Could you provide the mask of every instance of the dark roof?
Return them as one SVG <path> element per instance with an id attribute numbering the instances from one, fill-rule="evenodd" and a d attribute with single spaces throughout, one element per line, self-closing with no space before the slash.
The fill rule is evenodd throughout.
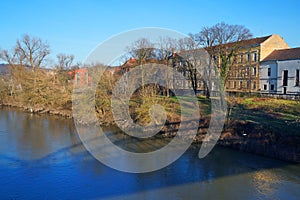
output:
<path id="1" fill-rule="evenodd" d="M 250 46 L 260 44 L 264 42 L 266 40 L 272 36 L 273 35 L 268 35 L 270 36 L 259 37 L 246 40 L 244 40 L 237 43 L 240 43 L 244 46 Z"/>
<path id="2" fill-rule="evenodd" d="M 248 39 L 247 40 L 243 40 L 236 42 L 232 42 L 223 44 L 220 46 L 224 46 L 223 45 L 230 48 L 231 47 L 236 45 L 242 47 L 248 47 L 260 45 L 262 43 L 272 36 L 273 35 L 269 35 L 269 36 L 260 37 Z M 213 46 L 216 47 L 220 45 L 215 45 L 217 46 Z"/>
<path id="3" fill-rule="evenodd" d="M 209 51 L 219 47 L 224 48 L 224 47 L 229 49 L 238 47 L 239 48 L 245 48 L 254 47 L 258 46 L 272 36 L 273 35 L 269 35 L 269 36 L 260 37 L 248 39 L 247 40 L 243 40 L 236 42 L 232 42 L 219 45 L 217 45 L 210 47 L 206 47 L 205 49 Z"/>
<path id="4" fill-rule="evenodd" d="M 283 49 L 279 50 L 275 50 L 264 59 L 263 61 L 272 61 L 281 60 L 285 60 L 300 59 L 300 46 L 299 48 Z"/>

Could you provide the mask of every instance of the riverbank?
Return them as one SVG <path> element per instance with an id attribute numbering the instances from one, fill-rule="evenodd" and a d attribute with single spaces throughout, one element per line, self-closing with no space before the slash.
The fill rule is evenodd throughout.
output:
<path id="1" fill-rule="evenodd" d="M 300 102 L 296 101 L 278 99 L 268 98 L 249 98 L 239 98 L 231 99 L 232 110 L 228 117 L 228 121 L 225 126 L 224 130 L 218 142 L 220 145 L 229 147 L 278 159 L 293 162 L 300 163 Z"/>
<path id="2" fill-rule="evenodd" d="M 261 155 L 278 159 L 291 162 L 300 163 L 300 135 L 288 135 L 280 130 L 274 132 L 256 123 L 249 121 L 239 120 L 231 121 L 228 127 L 221 135 L 220 139 L 218 140 L 218 144 L 222 146 L 229 147 L 240 150 Z"/>
<path id="3" fill-rule="evenodd" d="M 0 105 L 1 106 L 6 107 L 10 107 L 18 109 L 26 112 L 38 114 L 46 114 L 55 115 L 67 118 L 72 118 L 72 110 L 68 109 L 60 108 L 47 107 L 39 105 L 32 106 L 24 105 L 20 103 L 16 102 L 2 102 Z"/>
<path id="4" fill-rule="evenodd" d="M 224 130 L 221 134 L 217 144 L 221 146 L 229 147 L 239 150 L 296 163 L 300 163 L 300 119 L 299 115 L 300 111 L 300 102 L 288 100 L 283 100 L 268 98 L 231 98 L 228 102 L 229 106 L 227 120 L 224 126 Z M 194 143 L 202 143 L 206 136 L 209 125 L 210 119 L 209 117 L 205 117 L 200 120 L 198 134 L 194 138 Z M 174 136 L 179 125 L 173 124 L 166 126 L 163 134 L 167 137 L 170 136 Z"/>
<path id="5" fill-rule="evenodd" d="M 223 146 L 261 155 L 291 162 L 300 163 L 300 135 L 299 131 L 300 125 L 300 121 L 298 115 L 298 103 L 294 101 L 286 101 L 270 99 L 246 98 L 234 99 L 235 103 L 230 102 L 231 107 L 229 111 L 228 118 L 223 131 L 219 139 L 217 144 Z M 42 114 L 47 114 L 60 116 L 68 118 L 73 118 L 72 114 L 72 110 L 58 107 L 56 108 L 40 106 L 38 105 L 32 107 L 20 104 L 15 102 L 16 103 L 2 103 L 2 106 L 17 108 L 26 112 Z M 202 143 L 206 135 L 209 126 L 210 118 L 208 117 L 202 117 L 199 122 L 199 127 L 197 136 L 190 136 L 194 138 L 194 143 Z M 165 125 L 160 133 L 165 137 L 173 137 L 176 133 L 180 123 L 176 121 L 172 120 Z M 82 119 L 82 124 L 89 124 L 88 119 Z M 107 126 L 112 124 L 102 123 Z M 280 106 L 280 108 L 276 108 L 276 106 Z"/>
<path id="6" fill-rule="evenodd" d="M 283 132 L 279 129 L 276 131 L 271 131 L 267 128 L 257 123 L 251 121 L 239 120 L 230 120 L 224 129 L 219 138 L 217 144 L 218 145 L 235 149 L 268 157 L 290 162 L 296 163 L 300 163 L 300 136 L 296 134 L 288 134 Z M 207 131 L 209 127 L 209 118 L 200 120 L 200 123 L 197 135 L 187 136 L 185 137 L 193 137 L 193 141 L 200 144 L 204 141 L 207 135 Z M 161 133 L 165 137 L 174 137 L 178 129 L 179 124 L 172 124 L 166 125 Z"/>

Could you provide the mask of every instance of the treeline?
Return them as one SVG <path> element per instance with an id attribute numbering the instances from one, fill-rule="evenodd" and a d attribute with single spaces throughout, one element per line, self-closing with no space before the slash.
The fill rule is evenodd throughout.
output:
<path id="1" fill-rule="evenodd" d="M 0 59 L 9 64 L 8 72 L 0 77 L 0 104 L 22 106 L 20 107 L 37 108 L 40 110 L 67 110 L 71 112 L 72 108 L 72 97 L 74 73 L 70 73 L 81 66 L 78 64 L 73 64 L 74 56 L 61 53 L 56 56 L 57 59 L 54 65 L 47 68 L 43 67 L 47 65 L 46 61 L 51 52 L 49 44 L 40 38 L 24 35 L 22 38 L 17 40 L 15 46 L 10 50 L 0 50 Z M 178 71 L 185 74 L 186 77 L 192 85 L 192 87 L 196 92 L 201 75 L 197 74 L 195 67 L 198 63 L 196 50 L 203 48 L 210 51 L 211 59 L 216 54 L 222 58 L 218 71 L 224 83 L 226 80 L 227 72 L 230 68 L 230 59 L 236 49 L 231 49 L 231 52 L 226 52 L 222 45 L 231 42 L 235 42 L 250 38 L 252 35 L 248 29 L 243 26 L 220 23 L 210 27 L 203 27 L 199 33 L 192 34 L 188 37 L 177 40 L 170 38 L 162 38 L 158 45 L 153 43 L 146 38 L 142 38 L 136 41 L 130 46 L 126 47 L 127 53 L 125 57 L 126 62 L 131 56 L 137 60 L 137 65 L 144 64 L 152 60 L 160 61 L 163 64 L 169 64 Z M 147 108 L 151 107 L 151 103 L 159 103 L 161 96 L 170 96 L 162 94 L 157 85 L 149 85 L 139 90 L 136 96 L 141 99 L 131 106 L 132 110 L 141 112 L 142 114 L 136 113 L 131 115 L 137 121 L 150 121 L 142 119 L 148 114 Z M 98 85 L 96 95 L 96 110 L 98 117 L 104 120 L 112 119 L 110 106 L 111 90 L 117 80 L 107 77 L 101 82 L 93 83 Z M 170 56 L 175 52 L 189 52 L 189 64 L 182 65 L 175 62 L 179 62 L 176 57 L 172 57 L 172 63 L 168 63 Z M 97 80 L 100 73 L 90 73 Z M 206 88 L 212 87 L 207 83 L 204 84 Z M 169 102 L 169 100 L 164 99 L 165 102 Z M 159 96 L 159 98 L 151 98 Z M 166 105 L 170 103 L 162 103 Z M 171 106 L 171 110 L 175 109 Z M 138 109 L 144 107 L 146 109 Z"/>
<path id="2" fill-rule="evenodd" d="M 46 59 L 50 54 L 50 46 L 39 38 L 28 36 L 30 35 L 25 35 L 17 41 L 15 45 L 11 50 L 0 50 L 0 59 L 6 62 L 8 66 L 1 75 L 0 82 L 0 104 L 32 108 L 33 109 L 71 109 L 71 100 L 72 86 L 69 82 L 70 77 L 69 72 L 79 67 L 77 64 L 73 65 L 74 55 L 67 55 L 62 53 L 57 55 L 57 62 L 49 69 L 42 66 L 46 65 Z"/>

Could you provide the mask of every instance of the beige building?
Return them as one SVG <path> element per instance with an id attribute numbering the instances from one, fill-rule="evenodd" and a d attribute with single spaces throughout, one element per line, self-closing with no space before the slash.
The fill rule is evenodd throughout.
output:
<path id="1" fill-rule="evenodd" d="M 225 84 L 226 90 L 228 92 L 251 92 L 256 93 L 261 90 L 260 75 L 260 65 L 262 60 L 263 60 L 275 50 L 285 49 L 289 49 L 288 45 L 280 35 L 275 34 L 267 36 L 249 39 L 238 42 L 225 44 L 219 47 L 228 54 L 232 51 L 233 53 L 227 67 L 227 76 Z M 212 49 L 219 49 L 218 45 L 205 50 L 203 49 L 198 49 L 193 51 L 187 51 L 178 53 L 172 53 L 168 58 L 168 62 L 166 62 L 186 77 L 190 77 L 195 75 L 195 79 L 188 78 L 184 80 L 172 79 L 169 80 L 170 84 L 170 88 L 174 88 L 174 84 L 181 89 L 186 89 L 189 85 L 196 91 L 204 91 L 207 85 L 202 77 L 203 75 L 197 73 L 193 67 L 193 63 L 190 63 L 190 57 L 193 57 L 196 51 L 197 56 L 207 55 L 202 52 L 209 53 L 214 58 L 216 66 L 221 65 L 220 56 Z M 130 58 L 121 68 L 123 73 L 128 71 L 137 64 L 136 59 Z"/>
<path id="2" fill-rule="evenodd" d="M 234 55 L 231 62 L 228 72 L 226 86 L 226 91 L 233 92 L 258 92 L 260 89 L 260 62 L 275 50 L 281 49 L 285 49 L 289 48 L 288 44 L 284 40 L 282 37 L 274 33 L 273 35 L 246 40 L 236 43 L 240 47 Z"/>

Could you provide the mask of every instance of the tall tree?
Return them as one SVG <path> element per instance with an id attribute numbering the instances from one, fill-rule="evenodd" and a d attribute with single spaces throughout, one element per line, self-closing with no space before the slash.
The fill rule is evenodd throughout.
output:
<path id="1" fill-rule="evenodd" d="M 17 40 L 15 45 L 11 51 L 7 50 L 1 50 L 1 59 L 7 62 L 10 66 L 10 96 L 14 95 L 16 88 L 20 91 L 23 90 L 23 86 L 26 85 L 26 92 L 24 91 L 25 96 L 30 94 L 28 93 L 36 94 L 36 88 L 39 70 L 42 64 L 45 60 L 46 56 L 50 54 L 50 49 L 49 45 L 45 42 L 43 42 L 40 38 L 32 37 L 26 34 L 22 38 Z M 31 71 L 27 70 L 24 66 L 28 66 L 32 69 Z M 42 74 L 41 78 L 44 78 Z"/>
<path id="2" fill-rule="evenodd" d="M 199 52 L 199 47 L 194 38 L 190 33 L 189 37 L 178 39 L 177 44 L 177 48 L 179 52 L 180 58 L 180 69 L 177 68 L 176 70 L 182 72 L 186 77 L 188 81 L 190 81 L 192 88 L 196 94 L 199 85 L 198 84 L 200 79 L 201 73 L 200 71 L 197 71 L 197 67 L 199 69 L 200 64 L 200 60 L 201 60 L 198 54 Z"/>
<path id="3" fill-rule="evenodd" d="M 34 91 L 36 88 L 36 84 L 37 80 L 38 72 L 42 64 L 45 59 L 50 53 L 50 49 L 49 45 L 45 42 L 43 42 L 40 38 L 32 37 L 27 34 L 25 34 L 22 38 L 21 40 L 17 40 L 16 44 L 15 51 L 19 58 L 24 58 L 24 64 L 29 65 L 34 73 L 34 81 L 33 85 Z"/>
<path id="4" fill-rule="evenodd" d="M 70 54 L 72 55 L 63 54 L 65 53 L 61 53 L 56 56 L 57 58 L 58 63 L 57 68 L 60 70 L 67 70 L 71 69 L 74 58 L 74 55 Z"/>
<path id="5" fill-rule="evenodd" d="M 154 50 L 154 45 L 151 41 L 146 38 L 141 38 L 132 43 L 130 46 L 126 47 L 127 52 L 134 58 L 137 59 L 138 63 L 141 64 L 145 63 L 146 61 L 155 57 Z"/>
<path id="6" fill-rule="evenodd" d="M 73 65 L 74 55 L 71 54 L 69 55 L 62 53 L 56 55 L 57 59 L 57 63 L 55 66 L 55 73 L 54 80 L 56 79 L 56 75 L 57 75 L 60 82 L 64 85 L 66 85 L 67 84 L 70 77 L 69 76 L 68 72 L 72 70 L 74 67 Z"/>
<path id="7" fill-rule="evenodd" d="M 141 95 L 144 97 L 145 97 L 149 94 L 148 93 L 150 90 L 145 89 L 145 77 L 146 75 L 144 70 L 143 69 L 143 65 L 152 59 L 156 59 L 156 57 L 154 45 L 149 39 L 145 38 L 141 38 L 133 42 L 130 46 L 126 47 L 126 49 L 129 55 L 135 59 L 136 59 L 136 63 L 132 66 L 138 65 L 142 66 L 141 71 L 141 78 L 142 90 L 140 90 Z M 153 87 L 151 87 L 151 92 L 154 91 L 155 85 L 153 89 Z"/>
<path id="8" fill-rule="evenodd" d="M 25 63 L 23 64 L 29 65 L 32 69 L 34 71 L 40 68 L 41 64 L 45 60 L 46 56 L 50 54 L 50 49 L 49 45 L 45 42 L 43 42 L 40 38 L 32 37 L 26 34 L 22 37 L 22 39 L 21 40 L 17 40 L 15 50 L 17 57 L 24 58 Z"/>
<path id="9" fill-rule="evenodd" d="M 230 25 L 223 22 L 217 24 L 210 27 L 203 27 L 200 32 L 194 35 L 195 41 L 199 42 L 199 45 L 205 48 L 211 56 L 211 57 L 216 63 L 221 80 L 224 87 L 228 77 L 228 73 L 232 65 L 233 57 L 236 53 L 243 45 L 241 41 L 249 39 L 253 36 L 249 29 L 242 25 Z"/>

